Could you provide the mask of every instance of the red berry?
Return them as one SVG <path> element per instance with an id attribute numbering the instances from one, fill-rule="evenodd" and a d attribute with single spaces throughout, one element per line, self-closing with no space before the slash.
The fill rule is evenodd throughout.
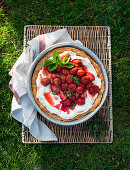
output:
<path id="1" fill-rule="evenodd" d="M 52 78 L 54 79 L 57 78 L 57 74 L 52 74 L 51 77 Z"/>
<path id="2" fill-rule="evenodd" d="M 62 91 L 63 91 L 67 90 L 68 86 L 68 84 L 66 83 L 64 84 L 62 84 L 61 87 Z"/>
<path id="3" fill-rule="evenodd" d="M 80 82 L 79 85 L 79 86 L 83 87 L 84 90 L 85 88 L 85 84 L 84 84 Z"/>
<path id="4" fill-rule="evenodd" d="M 51 82 L 50 78 L 42 78 L 41 80 L 41 84 L 44 86 L 46 86 L 50 84 Z"/>
<path id="5" fill-rule="evenodd" d="M 97 85 L 93 84 L 92 84 L 89 90 L 89 93 L 92 95 L 94 95 L 99 92 L 99 87 Z"/>
<path id="6" fill-rule="evenodd" d="M 83 67 L 77 67 L 78 70 L 83 70 Z"/>
<path id="7" fill-rule="evenodd" d="M 78 70 L 77 72 L 77 76 L 80 77 L 84 76 L 85 75 L 85 71 L 83 70 Z"/>
<path id="8" fill-rule="evenodd" d="M 76 97 L 75 95 L 70 96 L 69 94 L 68 98 L 73 101 L 77 98 Z"/>
<path id="9" fill-rule="evenodd" d="M 68 91 L 72 92 L 73 94 L 76 90 L 76 84 L 69 84 L 68 89 Z"/>
<path id="10" fill-rule="evenodd" d="M 61 82 L 60 78 L 55 78 L 54 81 L 55 86 L 56 85 L 60 85 L 61 83 Z"/>
<path id="11" fill-rule="evenodd" d="M 58 67 L 56 69 L 57 72 L 61 72 L 62 68 L 59 64 Z"/>
<path id="12" fill-rule="evenodd" d="M 70 106 L 71 104 L 71 100 L 67 99 L 62 103 L 66 106 Z"/>
<path id="13" fill-rule="evenodd" d="M 83 65 L 82 68 L 86 73 L 88 71 L 87 67 Z"/>
<path id="14" fill-rule="evenodd" d="M 61 90 L 60 93 L 60 97 L 62 101 L 66 100 L 67 98 L 63 92 Z"/>
<path id="15" fill-rule="evenodd" d="M 91 80 L 89 81 L 94 81 L 95 79 L 95 77 L 92 73 L 88 72 L 87 72 L 86 76 Z"/>
<path id="16" fill-rule="evenodd" d="M 78 69 L 76 66 L 74 69 L 73 67 L 70 71 L 70 74 L 75 75 L 77 73 Z"/>
<path id="17" fill-rule="evenodd" d="M 51 89 L 52 92 L 57 91 L 57 93 L 60 89 L 60 86 L 54 85 L 50 85 Z"/>
<path id="18" fill-rule="evenodd" d="M 81 77 L 81 81 L 83 84 L 87 84 L 90 80 L 91 79 L 86 76 L 82 76 L 84 77 Z"/>
<path id="19" fill-rule="evenodd" d="M 85 92 L 81 94 L 81 98 L 86 98 L 87 96 L 87 92 Z"/>
<path id="20" fill-rule="evenodd" d="M 92 84 L 92 83 L 93 82 L 89 81 L 86 86 L 86 90 L 89 90 Z"/>
<path id="21" fill-rule="evenodd" d="M 66 76 L 65 75 L 61 75 L 60 78 L 61 78 L 61 82 L 64 83 L 66 82 Z"/>
<path id="22" fill-rule="evenodd" d="M 76 102 L 78 105 L 84 105 L 85 103 L 85 99 L 81 98 L 78 98 Z"/>
<path id="23" fill-rule="evenodd" d="M 49 79 L 51 80 L 51 84 L 54 84 L 54 79 L 53 78 Z"/>
<path id="24" fill-rule="evenodd" d="M 84 92 L 84 91 L 83 87 L 79 86 L 76 88 L 76 92 L 80 94 Z"/>
<path id="25" fill-rule="evenodd" d="M 65 69 L 63 69 L 62 72 L 62 74 L 67 75 L 71 74 L 70 73 L 69 70 Z"/>
<path id="26" fill-rule="evenodd" d="M 66 82 L 69 83 L 73 83 L 73 79 L 72 75 L 68 75 L 66 78 Z"/>
<path id="27" fill-rule="evenodd" d="M 73 62 L 72 63 L 76 66 L 77 66 L 77 67 L 82 65 L 82 63 L 80 59 L 75 59 L 71 61 Z"/>
<path id="28" fill-rule="evenodd" d="M 76 100 L 79 96 L 79 93 L 76 92 L 75 97 L 76 95 Z"/>

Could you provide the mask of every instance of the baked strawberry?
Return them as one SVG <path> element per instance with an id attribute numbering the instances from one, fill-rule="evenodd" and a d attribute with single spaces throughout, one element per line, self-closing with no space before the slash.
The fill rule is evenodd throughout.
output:
<path id="1" fill-rule="evenodd" d="M 76 96 L 75 95 L 69 96 L 71 95 L 68 95 L 68 99 L 72 100 L 72 101 L 76 100 Z"/>
<path id="2" fill-rule="evenodd" d="M 54 84 L 54 79 L 52 78 L 50 78 L 51 82 L 51 84 Z"/>
<path id="3" fill-rule="evenodd" d="M 79 86 L 76 88 L 76 92 L 80 94 L 84 92 L 84 91 L 83 87 Z"/>
<path id="4" fill-rule="evenodd" d="M 97 86 L 98 85 L 92 84 L 89 90 L 89 93 L 94 96 L 96 94 L 99 92 L 99 87 Z"/>
<path id="5" fill-rule="evenodd" d="M 66 100 L 67 98 L 63 92 L 61 90 L 60 93 L 60 97 L 62 101 Z"/>
<path id="6" fill-rule="evenodd" d="M 88 72 L 87 71 L 86 76 L 91 80 L 89 81 L 94 81 L 95 79 L 95 77 L 92 73 Z"/>
<path id="7" fill-rule="evenodd" d="M 80 82 L 78 86 L 84 87 L 82 88 L 85 89 L 85 84 L 84 84 Z"/>
<path id="8" fill-rule="evenodd" d="M 86 90 L 89 90 L 92 84 L 92 83 L 93 82 L 89 81 L 86 86 Z"/>
<path id="9" fill-rule="evenodd" d="M 82 68 L 85 72 L 89 72 L 88 71 L 87 67 L 83 65 Z"/>
<path id="10" fill-rule="evenodd" d="M 80 105 L 84 105 L 85 103 L 85 99 L 81 98 L 78 98 L 76 101 L 77 104 Z"/>
<path id="11" fill-rule="evenodd" d="M 56 91 L 59 92 L 60 88 L 60 86 L 56 85 L 50 85 L 52 93 L 53 92 L 55 91 L 56 93 Z"/>
<path id="12" fill-rule="evenodd" d="M 48 73 L 49 73 L 48 67 L 50 66 L 46 66 L 45 68 L 44 66 L 43 72 Z"/>
<path id="13" fill-rule="evenodd" d="M 77 67 L 78 70 L 83 70 L 83 67 Z"/>
<path id="14" fill-rule="evenodd" d="M 63 101 L 63 104 L 66 106 L 70 106 L 71 104 L 71 100 L 67 99 Z"/>
<path id="15" fill-rule="evenodd" d="M 73 79 L 72 75 L 68 75 L 66 78 L 66 82 L 69 83 L 73 83 Z"/>
<path id="16" fill-rule="evenodd" d="M 56 69 L 57 72 L 61 72 L 62 68 L 59 64 L 58 67 Z"/>
<path id="17" fill-rule="evenodd" d="M 84 77 L 81 77 L 81 81 L 83 84 L 87 84 L 90 80 L 90 78 L 86 76 L 82 76 Z"/>
<path id="18" fill-rule="evenodd" d="M 50 78 L 42 78 L 41 80 L 41 84 L 44 86 L 46 86 L 50 84 L 51 82 Z"/>
<path id="19" fill-rule="evenodd" d="M 70 74 L 75 75 L 77 73 L 78 69 L 78 67 L 75 67 L 70 70 Z"/>
<path id="20" fill-rule="evenodd" d="M 66 83 L 62 84 L 61 85 L 61 89 L 62 91 L 66 91 L 68 87 L 68 84 Z"/>
<path id="21" fill-rule="evenodd" d="M 87 92 L 85 92 L 81 94 L 81 98 L 86 98 L 87 96 Z"/>
<path id="22" fill-rule="evenodd" d="M 60 78 L 55 78 L 54 81 L 55 86 L 56 85 L 60 85 L 61 83 L 61 82 Z"/>
<path id="23" fill-rule="evenodd" d="M 61 75 L 60 78 L 61 78 L 61 82 L 64 83 L 66 82 L 66 76 L 65 75 Z"/>
<path id="24" fill-rule="evenodd" d="M 75 93 L 76 99 L 79 98 L 79 93 L 75 92 L 77 93 Z"/>
<path id="25" fill-rule="evenodd" d="M 82 65 L 82 63 L 80 59 L 75 59 L 71 61 L 73 62 L 72 63 L 77 67 Z"/>
<path id="26" fill-rule="evenodd" d="M 63 69 L 61 73 L 65 75 L 69 75 L 70 73 L 70 71 L 66 69 Z"/>
<path id="27" fill-rule="evenodd" d="M 57 74 L 52 74 L 51 77 L 52 78 L 54 79 L 57 78 Z"/>
<path id="28" fill-rule="evenodd" d="M 85 71 L 83 70 L 78 70 L 77 72 L 77 76 L 80 77 L 84 76 L 85 75 Z"/>
<path id="29" fill-rule="evenodd" d="M 68 91 L 72 92 L 73 94 L 76 90 L 76 84 L 69 84 L 68 87 Z"/>

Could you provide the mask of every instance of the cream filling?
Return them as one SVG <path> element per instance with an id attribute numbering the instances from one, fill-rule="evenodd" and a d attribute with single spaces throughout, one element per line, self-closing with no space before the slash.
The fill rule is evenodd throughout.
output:
<path id="1" fill-rule="evenodd" d="M 97 93 L 93 98 L 87 91 L 87 97 L 85 99 L 85 104 L 81 106 L 77 105 L 75 106 L 74 110 L 68 110 L 70 111 L 68 115 L 68 113 L 61 110 L 59 110 L 55 107 L 51 106 L 45 98 L 44 93 L 46 93 L 50 91 L 50 85 L 49 85 L 45 87 L 40 83 L 40 78 L 41 80 L 40 73 L 42 77 L 43 78 L 47 77 L 42 74 L 42 70 L 40 70 L 38 74 L 38 76 L 36 81 L 37 87 L 37 97 L 39 100 L 51 113 L 56 114 L 64 119 L 71 119 L 78 115 L 83 113 L 86 112 L 91 109 L 94 102 L 98 95 Z M 95 80 L 92 82 L 101 88 L 101 79 L 97 77 L 97 75 L 96 71 L 88 58 L 84 58 L 79 56 L 77 56 L 75 52 L 68 51 L 64 51 L 64 52 L 60 54 L 60 57 L 66 54 L 70 54 L 71 55 L 71 59 L 80 59 L 82 61 L 83 65 L 85 65 L 90 73 L 91 73 L 95 76 Z M 50 95 L 51 96 L 55 106 L 59 104 L 60 104 L 61 99 L 60 98 L 58 95 L 53 95 L 51 92 Z M 56 96 L 58 100 L 55 99 Z"/>

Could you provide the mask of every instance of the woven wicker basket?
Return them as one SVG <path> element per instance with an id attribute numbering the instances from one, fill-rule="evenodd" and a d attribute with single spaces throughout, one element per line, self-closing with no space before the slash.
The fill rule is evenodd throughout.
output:
<path id="1" fill-rule="evenodd" d="M 69 126 L 69 127 L 57 125 L 48 121 L 38 113 L 38 118 L 44 122 L 56 135 L 59 141 L 55 142 L 43 142 L 39 141 L 33 137 L 30 133 L 28 128 L 23 125 L 22 126 L 22 142 L 25 143 L 30 143 L 34 144 L 39 143 L 112 143 L 113 139 L 113 128 L 112 105 L 112 83 L 111 60 L 111 47 L 110 28 L 105 26 L 56 26 L 34 25 L 29 25 L 24 27 L 24 48 L 28 47 L 27 46 L 27 42 L 32 39 L 38 35 L 55 31 L 62 28 L 67 28 L 67 29 L 73 40 L 80 40 L 83 44 L 85 46 L 88 48 L 98 56 L 104 65 L 105 68 L 107 72 L 109 83 L 109 89 L 107 97 L 102 107 L 95 116 L 94 116 L 89 120 L 81 124 L 73 126 Z"/>

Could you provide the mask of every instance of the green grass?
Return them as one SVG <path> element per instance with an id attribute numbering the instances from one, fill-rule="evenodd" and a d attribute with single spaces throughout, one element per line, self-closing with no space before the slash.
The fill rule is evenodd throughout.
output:
<path id="1" fill-rule="evenodd" d="M 7 169 L 115 169 L 128 169 L 129 162 L 128 161 L 128 114 L 129 110 L 128 103 L 128 58 L 128 8 L 129 4 L 128 1 L 122 0 L 109 0 L 101 1 L 97 0 L 92 2 L 85 0 L 80 1 L 80 0 L 69 1 L 65 0 L 56 1 L 28 0 L 29 1 L 19 0 L 16 1 L 12 0 L 2 0 L 0 11 L 0 45 L 1 43 L 0 52 L 0 98 L 0 169 Z M 23 50 L 23 27 L 30 24 L 47 25 L 89 25 L 87 26 L 96 25 L 105 25 L 110 26 L 111 30 L 112 46 L 112 60 L 113 82 L 113 105 L 114 127 L 114 139 L 113 144 L 88 144 L 46 145 L 30 145 L 22 144 L 21 139 L 21 124 L 10 116 L 10 108 L 12 97 L 12 92 L 9 90 L 8 85 L 10 78 L 8 73 L 15 62 Z"/>

